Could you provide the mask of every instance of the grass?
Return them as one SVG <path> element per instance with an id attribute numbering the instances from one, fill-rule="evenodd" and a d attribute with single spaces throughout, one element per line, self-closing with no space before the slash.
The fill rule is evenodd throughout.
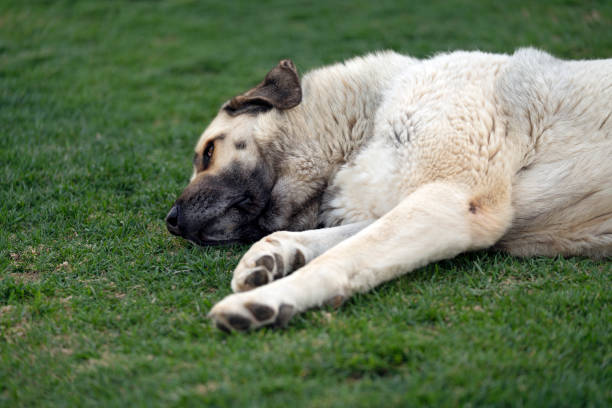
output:
<path id="1" fill-rule="evenodd" d="M 356 406 L 611 406 L 612 400 L 612 267 L 609 260 L 595 261 L 580 258 L 520 259 L 493 252 L 479 252 L 432 265 L 351 300 L 339 310 L 318 309 L 294 318 L 289 328 L 226 336 L 210 326 L 205 316 L 211 305 L 228 294 L 231 272 L 246 247 L 197 248 L 166 233 L 162 218 L 189 178 L 193 143 L 224 100 L 258 82 L 279 59 L 292 57 L 301 71 L 367 51 L 389 48 L 421 57 L 456 48 L 509 52 L 518 46 L 533 45 L 567 58 L 602 58 L 612 56 L 612 4 L 608 1 L 432 1 L 403 5 L 391 0 L 306 2 L 190 1 L 2 1 L 0 10 L 0 406 Z"/>

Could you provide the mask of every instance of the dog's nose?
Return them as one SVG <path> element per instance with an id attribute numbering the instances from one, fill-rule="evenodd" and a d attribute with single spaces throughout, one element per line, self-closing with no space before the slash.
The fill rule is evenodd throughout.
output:
<path id="1" fill-rule="evenodd" d="M 175 235 L 180 235 L 179 221 L 180 209 L 179 205 L 174 205 L 171 209 L 167 215 L 165 220 L 166 222 L 167 228 L 169 232 Z"/>

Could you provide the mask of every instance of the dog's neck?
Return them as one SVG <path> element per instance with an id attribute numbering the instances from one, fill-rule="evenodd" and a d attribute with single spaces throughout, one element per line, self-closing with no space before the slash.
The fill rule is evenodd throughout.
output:
<path id="1" fill-rule="evenodd" d="M 391 52 L 384 52 L 365 56 L 313 71 L 304 76 L 302 83 L 303 93 L 302 103 L 293 109 L 275 112 L 273 120 L 276 125 L 283 124 L 273 139 L 278 145 L 279 153 L 285 155 L 289 152 L 305 156 L 309 161 L 316 160 L 316 172 L 331 174 L 342 164 L 350 160 L 353 153 L 358 150 L 372 136 L 375 114 L 382 99 L 382 95 L 389 86 L 390 81 L 408 64 L 413 63 L 414 59 Z"/>
<path id="2" fill-rule="evenodd" d="M 392 79 L 408 64 L 414 63 L 414 59 L 389 52 L 366 56 L 310 72 L 302 80 L 303 98 L 298 107 L 285 111 L 274 111 L 262 116 L 258 126 L 259 143 L 272 166 L 277 178 L 276 189 L 288 189 L 293 193 L 289 203 L 279 190 L 279 208 L 275 209 L 276 219 L 270 229 L 301 229 L 314 228 L 318 223 L 318 212 L 321 199 L 327 185 L 342 165 L 350 161 L 353 154 L 370 139 L 373 131 L 375 114 Z M 278 212 L 287 214 L 279 217 Z"/>

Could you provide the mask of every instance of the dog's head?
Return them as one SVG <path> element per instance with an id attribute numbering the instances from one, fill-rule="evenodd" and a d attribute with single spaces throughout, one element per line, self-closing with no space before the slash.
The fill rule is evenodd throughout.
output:
<path id="1" fill-rule="evenodd" d="M 260 148 L 254 136 L 259 117 L 275 109 L 284 110 L 297 106 L 301 102 L 302 93 L 297 70 L 291 61 L 283 60 L 267 74 L 264 80 L 254 88 L 232 99 L 223 105 L 218 114 L 201 136 L 196 146 L 193 162 L 194 170 L 190 183 L 175 202 L 166 218 L 167 228 L 171 233 L 185 238 L 200 245 L 236 242 L 248 242 L 256 240 L 268 233 L 260 224 L 260 219 L 270 204 L 271 192 L 275 182 L 274 167 Z"/>

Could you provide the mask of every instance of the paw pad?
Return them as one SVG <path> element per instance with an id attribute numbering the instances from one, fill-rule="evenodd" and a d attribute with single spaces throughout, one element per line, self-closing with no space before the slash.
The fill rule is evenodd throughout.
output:
<path id="1" fill-rule="evenodd" d="M 262 267 L 253 271 L 246 277 L 244 281 L 248 286 L 255 287 L 260 286 L 266 284 L 269 280 L 268 274 Z"/>
<path id="2" fill-rule="evenodd" d="M 275 261 L 273 257 L 270 255 L 263 255 L 263 256 L 259 258 L 255 261 L 255 265 L 258 266 L 262 266 L 266 269 L 271 272 L 273 270 Z"/>
<path id="3" fill-rule="evenodd" d="M 294 258 L 292 267 L 292 271 L 294 271 L 304 266 L 306 263 L 305 257 L 303 253 L 298 249 L 297 248 Z"/>
<path id="4" fill-rule="evenodd" d="M 276 328 L 277 327 L 285 328 L 288 323 L 293 316 L 295 312 L 295 308 L 288 304 L 280 304 L 279 310 L 277 318 L 274 324 Z"/>
<path id="5" fill-rule="evenodd" d="M 217 328 L 227 333 L 234 331 L 245 331 L 264 326 L 270 326 L 278 328 L 285 328 L 295 313 L 295 307 L 288 304 L 281 304 L 276 312 L 273 307 L 263 304 L 251 302 L 243 305 L 251 315 L 244 315 L 241 313 L 226 313 L 222 312 L 218 313 L 213 312 L 210 316 L 214 321 Z"/>
<path id="6" fill-rule="evenodd" d="M 230 315 L 227 320 L 230 326 L 235 329 L 241 331 L 245 331 L 249 329 L 251 325 L 251 321 L 247 318 L 244 317 L 240 315 Z"/>
<path id="7" fill-rule="evenodd" d="M 265 305 L 254 303 L 249 303 L 245 305 L 245 306 L 258 321 L 266 321 L 274 316 L 274 311 L 272 308 Z"/>

